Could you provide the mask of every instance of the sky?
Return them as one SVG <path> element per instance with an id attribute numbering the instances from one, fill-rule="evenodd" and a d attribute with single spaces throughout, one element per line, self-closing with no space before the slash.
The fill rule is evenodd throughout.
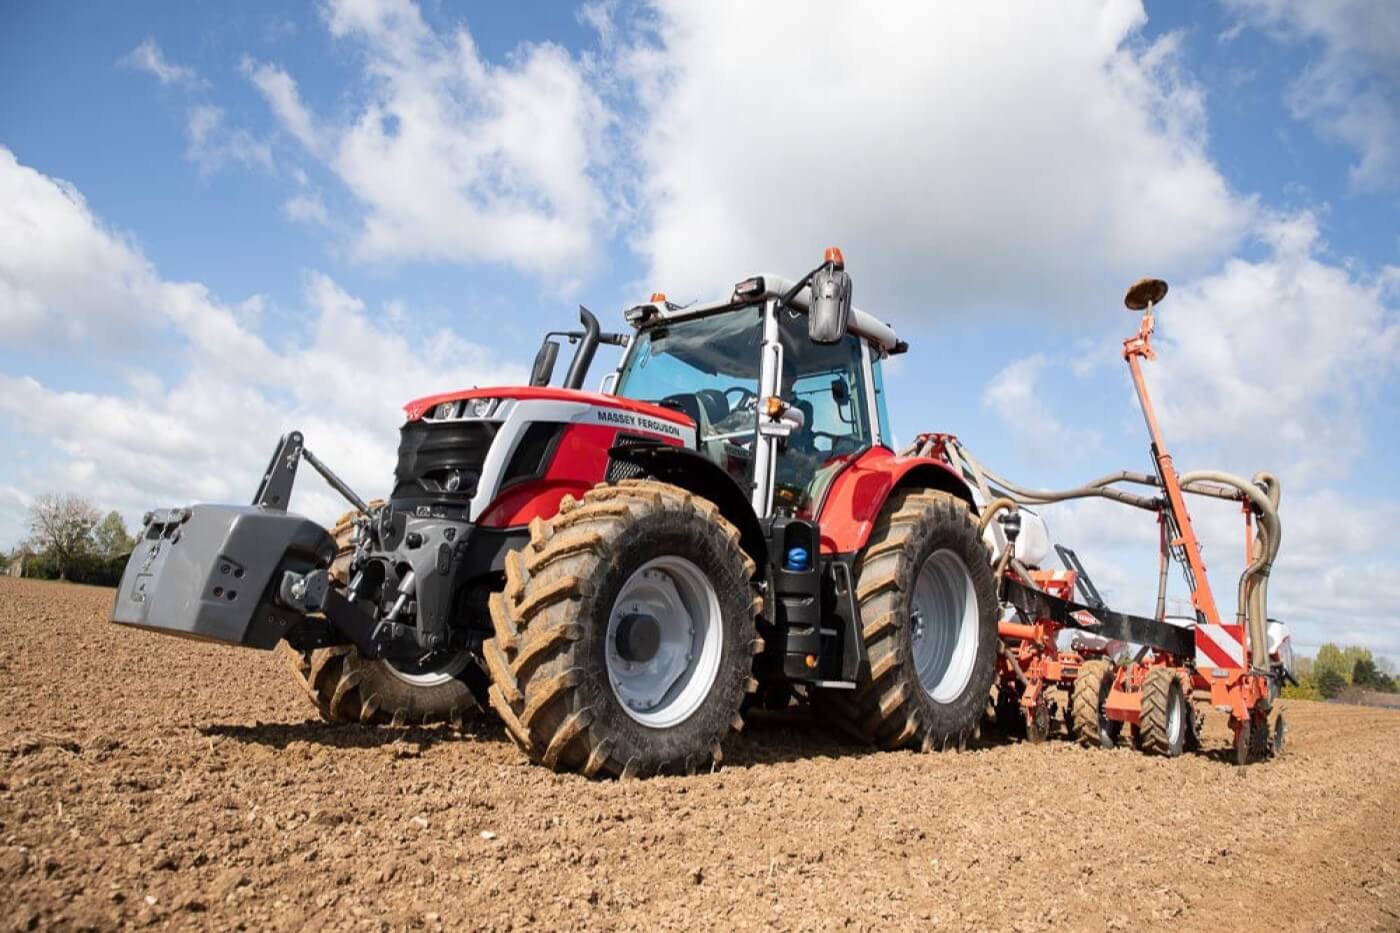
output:
<path id="1" fill-rule="evenodd" d="M 1151 463 L 1120 347 L 1137 323 L 1120 304 L 1128 283 L 1149 274 L 1171 282 L 1147 376 L 1178 468 L 1273 472 L 1281 480 L 1284 541 L 1271 581 L 1271 614 L 1288 620 L 1302 652 L 1334 640 L 1400 659 L 1400 494 L 1394 484 L 1400 440 L 1400 4 L 1378 0 L 1214 0 L 978 4 L 684 3 L 487 4 L 354 0 L 310 4 L 0 3 L 0 450 L 0 549 L 24 540 L 28 504 L 42 492 L 76 492 L 134 522 L 151 506 L 250 499 L 278 435 L 291 428 L 366 497 L 389 487 L 402 403 L 437 390 L 522 382 L 543 331 L 572 325 L 582 303 L 619 328 L 622 309 L 659 289 L 680 302 L 718 297 L 754 271 L 800 276 L 833 244 L 846 255 L 857 305 L 891 323 L 913 348 L 886 370 L 896 437 L 952 431 L 988 466 L 1027 485 L 1052 488 Z M 1155 522 L 1143 513 L 1093 502 L 1045 510 L 1053 536 L 1076 549 L 1111 603 L 1149 613 L 1155 590 Z M 1231 605 L 1242 553 L 1238 508 L 1204 501 L 1193 508 L 1220 603 Z M 308 478 L 293 506 L 326 521 L 342 507 Z"/>

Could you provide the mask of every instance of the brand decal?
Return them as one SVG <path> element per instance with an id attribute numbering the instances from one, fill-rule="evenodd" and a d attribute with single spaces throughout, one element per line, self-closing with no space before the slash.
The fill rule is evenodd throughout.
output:
<path id="1" fill-rule="evenodd" d="M 596 421 L 626 428 L 648 431 L 681 439 L 686 438 L 680 426 L 674 423 L 612 408 L 596 408 L 593 413 Z"/>

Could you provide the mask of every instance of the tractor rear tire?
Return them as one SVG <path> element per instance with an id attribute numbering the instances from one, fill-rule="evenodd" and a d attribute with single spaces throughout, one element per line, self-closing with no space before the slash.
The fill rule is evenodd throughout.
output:
<path id="1" fill-rule="evenodd" d="M 1104 704 L 1115 681 L 1115 668 L 1113 662 L 1106 659 L 1094 659 L 1084 663 L 1080 668 L 1072 687 L 1071 708 L 1072 734 L 1081 746 L 1088 748 L 1095 747 L 1110 749 L 1116 746 L 1122 723 L 1108 718 L 1104 713 Z"/>
<path id="2" fill-rule="evenodd" d="M 915 748 L 925 751 L 964 747 L 978 732 L 996 674 L 997 636 L 997 595 L 989 554 L 968 504 L 945 492 L 929 490 L 902 490 L 891 495 L 856 565 L 856 592 L 869 669 L 854 691 L 824 689 L 813 691 L 822 715 L 843 731 L 888 749 Z"/>
<path id="3" fill-rule="evenodd" d="M 468 653 L 445 656 L 421 669 L 410 670 L 383 660 L 366 661 L 353 646 L 341 646 L 305 652 L 295 650 L 283 640 L 277 647 L 302 690 L 326 722 L 401 725 L 446 722 L 460 726 L 465 719 L 483 710 L 488 678 L 479 661 Z M 338 551 L 329 570 L 335 585 L 346 586 L 353 550 L 354 512 L 346 512 L 331 529 Z M 372 509 L 382 504 L 381 499 L 370 503 Z"/>
<path id="4" fill-rule="evenodd" d="M 1141 750 L 1146 753 L 1174 757 L 1181 755 L 1187 744 L 1188 731 L 1192 728 L 1193 714 L 1179 677 L 1169 668 L 1155 667 L 1149 670 L 1141 691 L 1139 728 Z"/>
<path id="5" fill-rule="evenodd" d="M 491 677 L 490 701 L 512 737 L 530 759 L 558 771 L 626 777 L 710 769 L 722 762 L 722 740 L 743 726 L 741 704 L 759 685 L 752 675 L 754 657 L 763 647 L 755 626 L 763 604 L 753 588 L 754 562 L 740 549 L 740 535 L 711 502 L 674 486 L 650 480 L 626 480 L 593 488 L 579 502 L 566 496 L 553 520 L 532 522 L 529 543 L 506 557 L 506 584 L 489 602 L 495 634 L 482 648 Z"/>

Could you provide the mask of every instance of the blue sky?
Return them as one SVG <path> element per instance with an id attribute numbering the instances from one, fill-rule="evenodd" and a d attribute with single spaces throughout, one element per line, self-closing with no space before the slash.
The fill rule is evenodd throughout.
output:
<path id="1" fill-rule="evenodd" d="M 431 390 L 520 379 L 543 330 L 567 324 L 580 301 L 617 326 L 619 309 L 658 288 L 680 300 L 711 297 L 753 270 L 799 274 L 832 242 L 845 248 L 860 305 L 890 321 L 914 346 L 889 372 L 897 434 L 952 430 L 1001 472 L 1047 487 L 1149 463 L 1117 344 L 1135 325 L 1119 304 L 1124 286 L 1147 273 L 1172 282 L 1150 378 L 1181 466 L 1276 471 L 1284 481 L 1285 554 L 1273 578 L 1274 613 L 1290 619 L 1305 650 L 1329 639 L 1363 643 L 1400 658 L 1400 561 L 1391 554 L 1400 501 L 1393 488 L 1400 333 L 1400 7 L 1376 0 L 1069 3 L 983 10 L 888 5 L 877 16 L 839 4 L 817 17 L 811 5 L 479 5 L 348 0 L 322 4 L 0 4 L 0 442 L 0 547 L 19 542 L 32 495 L 75 489 L 133 519 L 154 503 L 249 496 L 273 439 L 290 425 L 367 493 L 387 485 L 400 402 Z M 1148 608 L 1153 585 L 1150 518 L 1075 506 L 1047 517 L 1125 608 Z M 1231 592 L 1238 567 L 1234 515 L 1202 507 L 1217 591 Z M 326 518 L 335 501 L 308 488 L 299 507 Z"/>

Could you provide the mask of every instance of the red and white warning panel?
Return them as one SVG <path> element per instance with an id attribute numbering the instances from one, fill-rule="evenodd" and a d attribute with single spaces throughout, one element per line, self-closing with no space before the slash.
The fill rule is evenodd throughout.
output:
<path id="1" fill-rule="evenodd" d="M 1240 625 L 1199 624 L 1195 627 L 1196 637 L 1196 665 L 1201 668 L 1231 668 L 1240 669 L 1245 667 L 1244 627 Z"/>

